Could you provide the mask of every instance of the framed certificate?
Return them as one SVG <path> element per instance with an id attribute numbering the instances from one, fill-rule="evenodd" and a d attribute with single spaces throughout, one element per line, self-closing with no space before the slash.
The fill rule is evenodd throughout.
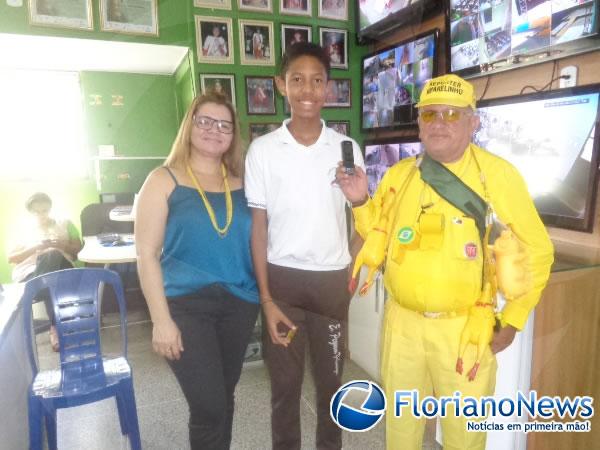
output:
<path id="1" fill-rule="evenodd" d="M 157 5 L 157 0 L 100 0 L 100 30 L 128 34 L 140 35 L 159 36 Z"/>
<path id="2" fill-rule="evenodd" d="M 88 30 L 93 30 L 93 25 L 92 4 L 91 0 L 29 0 L 29 21 L 31 25 L 37 25 Z"/>
<path id="3" fill-rule="evenodd" d="M 196 7 L 216 9 L 231 10 L 231 0 L 194 0 L 194 6 Z"/>

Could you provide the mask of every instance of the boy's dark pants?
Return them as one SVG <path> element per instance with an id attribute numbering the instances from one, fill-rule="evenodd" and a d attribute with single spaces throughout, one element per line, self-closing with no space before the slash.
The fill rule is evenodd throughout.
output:
<path id="1" fill-rule="evenodd" d="M 274 450 L 292 450 L 301 448 L 300 401 L 305 359 L 305 347 L 308 342 L 317 398 L 317 425 L 316 448 L 321 449 L 341 449 L 341 429 L 330 419 L 329 408 L 331 397 L 340 386 L 346 349 L 347 319 L 350 296 L 347 290 L 347 270 L 323 271 L 312 271 L 289 268 L 268 264 L 270 292 L 274 300 L 284 313 L 297 327 L 297 332 L 288 348 L 272 344 L 263 320 L 263 336 L 265 360 L 271 377 L 272 409 L 272 442 Z"/>

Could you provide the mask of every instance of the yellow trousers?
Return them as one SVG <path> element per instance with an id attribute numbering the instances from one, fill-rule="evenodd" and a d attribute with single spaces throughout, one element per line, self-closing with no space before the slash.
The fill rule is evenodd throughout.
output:
<path id="1" fill-rule="evenodd" d="M 497 367 L 496 360 L 489 347 L 482 357 L 475 381 L 468 381 L 466 374 L 474 364 L 476 357 L 476 350 L 474 346 L 469 345 L 463 359 L 463 375 L 458 374 L 455 370 L 458 353 L 460 335 L 466 322 L 467 315 L 450 318 L 426 318 L 421 314 L 401 307 L 394 299 L 390 298 L 386 305 L 382 343 L 381 374 L 388 405 L 386 415 L 386 446 L 388 450 L 421 450 L 425 423 L 424 417 L 417 418 L 411 414 L 412 406 L 403 408 L 401 417 L 394 417 L 395 405 L 394 391 L 418 390 L 421 401 L 425 396 L 452 397 L 457 390 L 463 395 L 476 397 L 493 395 Z M 486 433 L 466 430 L 466 417 L 454 417 L 454 409 L 449 407 L 449 417 L 441 418 L 444 450 L 485 450 Z"/>

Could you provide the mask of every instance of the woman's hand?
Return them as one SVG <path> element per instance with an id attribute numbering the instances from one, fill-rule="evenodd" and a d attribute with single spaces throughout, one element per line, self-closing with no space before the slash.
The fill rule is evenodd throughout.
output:
<path id="1" fill-rule="evenodd" d="M 281 322 L 288 328 L 295 331 L 297 328 L 287 317 L 275 303 L 271 300 L 262 303 L 267 329 L 272 341 L 276 345 L 282 345 L 286 347 L 290 344 L 291 340 L 286 333 L 279 332 L 278 326 Z"/>
<path id="2" fill-rule="evenodd" d="M 182 344 L 181 333 L 174 321 L 170 318 L 160 322 L 154 323 L 152 342 L 153 350 L 158 354 L 170 360 L 179 360 L 184 349 Z"/>
<path id="3" fill-rule="evenodd" d="M 336 181 L 340 187 L 345 196 L 353 205 L 363 203 L 368 199 L 368 182 L 367 177 L 363 169 L 355 165 L 354 174 L 352 175 L 347 174 L 344 169 L 341 162 L 340 162 L 336 171 Z"/>

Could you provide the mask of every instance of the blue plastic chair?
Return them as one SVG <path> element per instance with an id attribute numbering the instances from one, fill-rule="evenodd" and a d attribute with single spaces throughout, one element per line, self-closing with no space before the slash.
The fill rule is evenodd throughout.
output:
<path id="1" fill-rule="evenodd" d="M 24 321 L 29 358 L 33 369 L 34 379 L 30 386 L 28 398 L 30 449 L 43 449 L 42 420 L 45 420 L 49 450 L 57 450 L 57 409 L 83 405 L 115 396 L 122 435 L 128 435 L 132 450 L 141 449 L 141 444 L 131 370 L 126 358 L 127 344 L 125 300 L 121 280 L 116 273 L 106 269 L 84 268 L 80 269 L 69 269 L 45 274 L 30 280 L 26 283 L 23 296 Z M 31 302 L 41 289 L 48 289 L 53 302 L 60 345 L 60 369 L 39 372 L 34 352 L 34 341 L 31 323 L 32 319 Z M 98 297 L 99 283 L 111 284 L 114 289 L 119 307 L 122 342 L 122 356 L 111 359 L 103 359 L 100 342 L 100 301 Z"/>

